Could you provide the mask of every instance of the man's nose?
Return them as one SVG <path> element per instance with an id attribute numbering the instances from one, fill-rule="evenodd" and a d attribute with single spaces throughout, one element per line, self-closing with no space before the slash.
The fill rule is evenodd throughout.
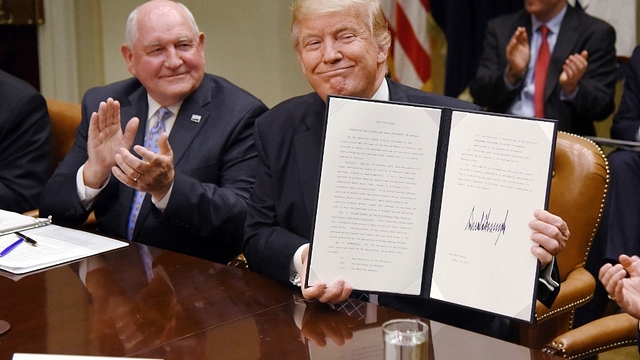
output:
<path id="1" fill-rule="evenodd" d="M 179 67 L 182 63 L 182 60 L 177 50 L 173 47 L 172 47 L 168 49 L 167 54 L 165 61 L 165 65 L 170 68 L 175 68 Z"/>
<path id="2" fill-rule="evenodd" d="M 327 41 L 324 46 L 323 57 L 323 62 L 328 63 L 333 63 L 342 59 L 342 55 L 341 50 L 338 43 L 334 41 Z"/>

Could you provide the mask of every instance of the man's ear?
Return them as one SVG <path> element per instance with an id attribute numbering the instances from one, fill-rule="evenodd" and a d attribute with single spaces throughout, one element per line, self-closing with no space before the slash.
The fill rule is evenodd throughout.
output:
<path id="1" fill-rule="evenodd" d="M 382 64 L 382 63 L 386 62 L 388 56 L 389 50 L 389 46 L 383 46 L 385 47 L 379 46 L 378 50 L 377 59 L 378 64 Z"/>
<path id="2" fill-rule="evenodd" d="M 131 48 L 125 44 L 121 45 L 121 53 L 125 62 L 125 64 L 130 73 L 134 76 L 136 76 L 135 71 L 135 69 L 133 65 L 133 52 Z"/>
<path id="3" fill-rule="evenodd" d="M 200 32 L 197 39 L 198 46 L 203 50 L 204 50 L 205 38 L 205 34 L 202 32 Z"/>

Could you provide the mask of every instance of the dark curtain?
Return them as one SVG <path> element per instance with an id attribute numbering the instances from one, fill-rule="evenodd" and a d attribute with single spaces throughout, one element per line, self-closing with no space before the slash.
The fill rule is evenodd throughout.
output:
<path id="1" fill-rule="evenodd" d="M 475 73 L 482 50 L 482 46 L 487 22 L 494 17 L 516 11 L 524 7 L 524 0 L 430 0 L 432 16 L 444 32 L 447 40 L 448 46 L 446 62 L 445 87 L 445 95 L 456 97 L 465 90 Z"/>

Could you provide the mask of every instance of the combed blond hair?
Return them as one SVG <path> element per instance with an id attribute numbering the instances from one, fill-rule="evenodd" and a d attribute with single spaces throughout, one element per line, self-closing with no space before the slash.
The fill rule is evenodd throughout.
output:
<path id="1" fill-rule="evenodd" d="M 297 21 L 303 19 L 318 15 L 334 12 L 343 12 L 351 9 L 362 10 L 367 16 L 367 21 L 374 39 L 378 46 L 382 48 L 388 48 L 391 43 L 391 37 L 385 17 L 379 0 L 295 0 L 292 6 L 291 38 L 293 45 L 296 49 L 298 45 L 299 31 L 296 27 Z"/>

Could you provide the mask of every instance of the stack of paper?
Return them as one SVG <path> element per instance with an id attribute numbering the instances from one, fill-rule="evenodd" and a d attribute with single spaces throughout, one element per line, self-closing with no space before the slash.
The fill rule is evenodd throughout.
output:
<path id="1" fill-rule="evenodd" d="M 44 219 L 36 219 L 19 214 L 0 210 L 0 234 L 5 234 L 0 236 L 0 250 L 5 249 L 21 237 L 12 232 L 18 230 L 36 241 L 38 246 L 32 246 L 24 242 L 19 245 L 4 256 L 0 257 L 0 269 L 16 274 L 22 274 L 90 256 L 128 246 L 128 243 L 84 231 L 54 225 Z"/>

